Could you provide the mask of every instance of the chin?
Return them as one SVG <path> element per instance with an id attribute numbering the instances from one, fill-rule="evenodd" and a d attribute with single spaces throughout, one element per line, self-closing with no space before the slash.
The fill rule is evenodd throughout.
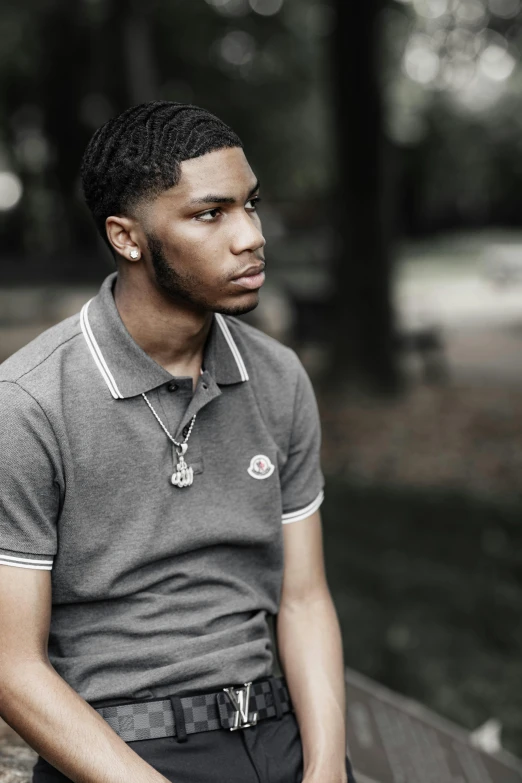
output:
<path id="1" fill-rule="evenodd" d="M 255 309 L 259 303 L 259 291 L 249 292 L 248 296 L 242 297 L 240 301 L 219 302 L 213 307 L 213 311 L 225 315 L 237 316 L 245 314 Z"/>

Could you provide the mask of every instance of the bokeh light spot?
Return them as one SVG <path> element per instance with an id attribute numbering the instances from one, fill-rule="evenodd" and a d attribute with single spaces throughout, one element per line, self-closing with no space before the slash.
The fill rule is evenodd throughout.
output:
<path id="1" fill-rule="evenodd" d="M 429 19 L 435 19 L 445 14 L 448 8 L 448 0 L 414 0 L 414 7 L 418 14 Z"/>
<path id="2" fill-rule="evenodd" d="M 461 0 L 456 7 L 455 13 L 458 20 L 470 24 L 475 24 L 484 23 L 487 15 L 486 9 L 479 0 Z"/>
<path id="3" fill-rule="evenodd" d="M 518 16 L 522 6 L 521 0 L 489 0 L 489 8 L 492 13 L 501 18 L 509 19 Z"/>
<path id="4" fill-rule="evenodd" d="M 473 79 L 476 73 L 476 67 L 474 62 L 463 58 L 459 59 L 454 60 L 445 64 L 442 75 L 442 83 L 451 90 L 460 90 L 467 86 Z"/>
<path id="5" fill-rule="evenodd" d="M 253 37 L 244 31 L 238 30 L 230 32 L 224 36 L 220 43 L 219 48 L 220 54 L 223 60 L 228 63 L 235 66 L 243 66 L 250 62 L 253 58 L 255 51 L 255 41 Z"/>
<path id="6" fill-rule="evenodd" d="M 483 41 L 480 35 L 466 28 L 458 27 L 448 33 L 444 42 L 445 49 L 451 58 L 474 60 L 483 47 Z"/>
<path id="7" fill-rule="evenodd" d="M 22 197 L 23 189 L 20 178 L 15 173 L 3 171 L 5 172 L 0 172 L 0 211 L 7 211 L 16 206 Z"/>
<path id="8" fill-rule="evenodd" d="M 255 13 L 265 16 L 271 16 L 277 14 L 281 10 L 284 0 L 249 0 L 250 6 Z"/>
<path id="9" fill-rule="evenodd" d="M 237 17 L 246 15 L 250 10 L 248 0 L 206 0 L 207 4 L 212 6 L 220 15 L 231 17 Z"/>
<path id="10" fill-rule="evenodd" d="M 480 58 L 480 66 L 483 73 L 491 79 L 495 81 L 502 81 L 510 77 L 516 65 L 514 57 L 504 48 L 496 44 L 490 44 L 483 52 Z"/>
<path id="11" fill-rule="evenodd" d="M 438 74 L 440 66 L 440 60 L 438 54 L 431 49 L 429 39 L 425 36 L 413 36 L 408 45 L 405 52 L 403 64 L 405 71 L 410 78 L 418 83 L 426 85 L 434 81 Z"/>

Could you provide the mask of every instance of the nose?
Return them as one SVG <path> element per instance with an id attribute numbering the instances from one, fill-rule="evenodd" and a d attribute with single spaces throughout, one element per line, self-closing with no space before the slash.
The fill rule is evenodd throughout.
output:
<path id="1" fill-rule="evenodd" d="M 261 224 L 259 218 L 256 214 L 253 215 L 241 210 L 233 222 L 233 231 L 231 239 L 231 251 L 236 255 L 246 252 L 253 253 L 265 246 L 266 242 L 261 229 Z"/>

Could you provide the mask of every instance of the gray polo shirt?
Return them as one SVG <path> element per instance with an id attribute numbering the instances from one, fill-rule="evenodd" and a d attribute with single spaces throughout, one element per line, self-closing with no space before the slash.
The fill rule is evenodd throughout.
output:
<path id="1" fill-rule="evenodd" d="M 194 391 L 190 377 L 173 377 L 134 342 L 120 319 L 112 294 L 115 273 L 105 280 L 97 296 L 78 314 L 48 330 L 0 366 L 0 565 L 52 570 L 52 612 L 48 655 L 57 672 L 87 701 L 161 697 L 171 693 L 213 689 L 270 675 L 273 658 L 267 617 L 278 612 L 283 565 L 282 524 L 304 520 L 322 504 L 323 480 L 319 463 L 320 429 L 313 387 L 294 352 L 237 319 L 215 315 L 204 353 L 203 372 Z M 180 442 L 194 412 L 197 416 L 184 459 L 195 470 L 192 487 L 174 487 L 170 480 L 177 460 L 174 448 L 141 396 L 144 391 L 167 429 Z"/>

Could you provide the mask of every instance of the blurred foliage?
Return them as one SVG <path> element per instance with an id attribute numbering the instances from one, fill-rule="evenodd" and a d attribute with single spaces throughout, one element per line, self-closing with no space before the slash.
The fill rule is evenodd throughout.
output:
<path id="1" fill-rule="evenodd" d="M 503 224 L 520 225 L 520 214 L 516 202 L 522 179 L 522 70 L 520 64 L 520 48 L 522 44 L 522 3 L 518 0 L 397 0 L 389 4 L 383 19 L 387 67 L 383 69 L 383 84 L 387 107 L 387 132 L 402 153 L 402 198 L 401 211 L 403 231 L 412 234 L 465 225 Z"/>
<path id="2" fill-rule="evenodd" d="M 297 199 L 326 192 L 331 175 L 328 151 L 328 122 L 322 72 L 322 40 L 331 30 L 330 7 L 312 0 L 286 0 L 280 13 L 255 13 L 253 9 L 271 11 L 278 6 L 276 0 L 206 2 L 202 0 L 153 0 L 146 5 L 128 0 L 22 0 L 18 4 L 0 6 L 0 32 L 4 43 L 0 57 L 0 168 L 18 174 L 25 193 L 14 210 L 0 213 L 3 254 L 52 254 L 92 246 L 96 239 L 79 200 L 78 168 L 83 149 L 96 126 L 133 103 L 157 98 L 192 102 L 206 106 L 230 123 L 244 139 L 250 159 L 262 175 L 265 194 L 276 199 Z"/>
<path id="3" fill-rule="evenodd" d="M 520 525 L 520 506 L 474 500 L 457 493 L 445 493 L 429 490 L 358 488 L 331 478 L 323 508 L 326 559 L 330 586 L 340 617 L 343 633 L 346 664 L 427 705 L 471 730 L 494 716 L 504 724 L 504 747 L 522 755 L 522 714 L 520 708 L 520 683 L 522 679 L 522 634 L 519 618 L 522 608 L 522 529 Z"/>
<path id="4" fill-rule="evenodd" d="M 336 20 L 335 0 L 153 0 L 145 4 L 135 0 L 22 0 L 0 6 L 0 170 L 19 176 L 24 194 L 15 206 L 0 180 L 0 231 L 4 256 L 51 255 L 80 251 L 88 255 L 101 250 L 78 195 L 78 163 L 89 136 L 100 123 L 130 104 L 159 97 L 202 104 L 231 122 L 245 140 L 249 156 L 262 177 L 267 201 L 315 204 L 311 221 L 335 220 L 335 205 L 331 204 L 337 178 L 343 176 L 336 163 L 334 98 L 336 87 L 332 71 L 332 35 Z M 522 180 L 521 130 L 522 74 L 519 52 L 522 39 L 521 0 L 387 0 L 382 17 L 383 45 L 377 42 L 386 108 L 385 129 L 400 161 L 397 204 L 402 230 L 409 233 L 488 222 L 519 223 L 516 197 Z M 361 32 L 355 6 L 352 25 L 346 32 L 346 45 Z M 99 277 L 97 266 L 84 268 L 83 278 Z M 66 264 L 60 275 L 66 279 L 75 270 Z M 13 262 L 8 273 L 15 277 L 21 272 Z M 361 92 L 360 110 L 364 112 L 365 96 Z M 25 270 L 35 276 L 38 264 Z"/>

